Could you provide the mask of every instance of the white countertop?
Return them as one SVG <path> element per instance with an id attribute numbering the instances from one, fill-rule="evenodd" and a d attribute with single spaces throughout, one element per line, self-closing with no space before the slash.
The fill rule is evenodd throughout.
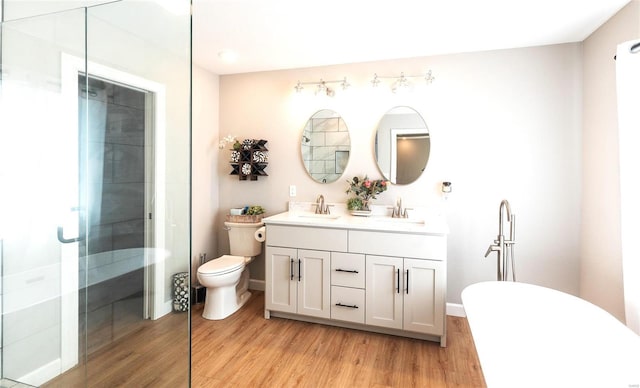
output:
<path id="1" fill-rule="evenodd" d="M 311 227 L 333 228 L 342 229 L 393 232 L 428 235 L 433 234 L 439 235 L 448 234 L 449 230 L 444 217 L 440 216 L 416 217 L 407 219 L 397 218 L 392 218 L 388 215 L 378 214 L 367 216 L 354 216 L 348 213 L 336 212 L 330 215 L 316 215 L 311 211 L 299 210 L 277 214 L 263 219 L 263 222 L 267 225 L 281 225 Z"/>
<path id="2" fill-rule="evenodd" d="M 602 309 L 584 300 L 562 292 L 530 284 L 509 282 L 484 282 L 468 286 L 462 293 L 463 303 L 488 388 L 499 387 L 581 387 L 640 387 L 640 338 L 617 319 Z"/>

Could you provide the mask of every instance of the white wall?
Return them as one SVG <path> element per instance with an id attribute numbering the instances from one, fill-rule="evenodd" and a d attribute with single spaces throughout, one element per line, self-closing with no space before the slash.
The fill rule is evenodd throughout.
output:
<path id="1" fill-rule="evenodd" d="M 621 320 L 624 320 L 620 227 L 619 165 L 615 65 L 614 57 L 617 44 L 640 37 L 640 1 L 634 0 L 603 25 L 584 41 L 584 102 L 583 119 L 584 123 L 583 136 L 583 179 L 582 214 L 580 253 L 581 260 L 580 283 L 580 296 L 605 309 Z"/>
<path id="2" fill-rule="evenodd" d="M 248 204 L 261 204 L 271 214 L 286 211 L 289 184 L 298 188 L 297 200 L 312 201 L 321 192 L 329 202 L 346 202 L 346 180 L 355 175 L 380 176 L 373 157 L 373 140 L 378 121 L 388 109 L 400 105 L 411 106 L 423 115 L 430 132 L 432 144 L 430 160 L 422 177 L 410 185 L 392 187 L 376 199 L 376 204 L 392 204 L 400 194 L 407 207 L 426 206 L 447 212 L 451 233 L 449 237 L 448 302 L 460 303 L 460 293 L 465 286 L 478 281 L 495 279 L 495 256 L 486 259 L 482 256 L 497 234 L 499 202 L 507 197 L 518 217 L 516 255 L 519 280 L 548 286 L 574 294 L 578 293 L 581 166 L 581 44 L 561 45 L 269 72 L 222 76 L 220 80 L 220 137 L 231 134 L 244 138 L 267 138 L 270 152 L 268 176 L 255 182 L 241 181 L 229 175 L 228 152 L 222 152 L 219 159 L 220 217 L 232 207 Z M 313 113 L 324 108 L 333 109 L 342 115 L 351 133 L 352 153 L 343 179 L 324 185 L 311 180 L 304 169 L 299 146 L 303 125 Z M 420 74 L 431 68 L 436 79 L 429 87 L 419 87 L 409 96 L 394 96 L 383 83 L 377 91 L 369 86 L 374 73 L 381 75 Z M 349 92 L 330 98 L 315 98 L 309 89 L 305 95 L 296 95 L 293 88 L 297 82 L 345 78 L 353 85 Z M 441 202 L 438 185 L 444 180 L 453 182 L 453 192 L 447 203 Z M 260 258 L 251 265 L 252 278 L 264 279 L 264 258 Z M 218 222 L 219 254 L 229 252 L 226 235 Z"/>

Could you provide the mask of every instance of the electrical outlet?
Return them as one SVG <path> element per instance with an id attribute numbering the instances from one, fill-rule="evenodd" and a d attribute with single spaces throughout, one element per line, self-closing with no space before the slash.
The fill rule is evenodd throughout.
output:
<path id="1" fill-rule="evenodd" d="M 290 185 L 289 190 L 289 196 L 292 197 L 296 197 L 296 186 L 294 185 Z"/>

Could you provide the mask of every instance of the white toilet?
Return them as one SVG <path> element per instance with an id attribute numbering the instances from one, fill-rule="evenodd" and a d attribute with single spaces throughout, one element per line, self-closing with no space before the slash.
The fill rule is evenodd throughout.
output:
<path id="1" fill-rule="evenodd" d="M 260 223 L 244 223 L 224 222 L 229 234 L 230 251 L 231 255 L 225 255 L 201 265 L 197 271 L 197 277 L 201 285 L 206 287 L 205 307 L 202 315 L 205 319 L 216 320 L 224 319 L 238 310 L 249 298 L 252 294 L 248 291 L 249 281 L 249 271 L 248 264 L 262 251 L 262 243 L 255 239 L 255 232 L 264 224 Z"/>

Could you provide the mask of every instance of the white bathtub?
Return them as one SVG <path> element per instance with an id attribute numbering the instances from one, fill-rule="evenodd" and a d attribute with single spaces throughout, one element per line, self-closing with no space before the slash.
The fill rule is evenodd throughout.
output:
<path id="1" fill-rule="evenodd" d="M 486 382 L 488 387 L 581 387 L 618 387 L 629 388 L 640 387 L 640 337 L 606 311 L 584 300 L 562 292 L 530 284 L 509 282 L 484 282 L 468 286 L 462 293 L 462 299 Z"/>

